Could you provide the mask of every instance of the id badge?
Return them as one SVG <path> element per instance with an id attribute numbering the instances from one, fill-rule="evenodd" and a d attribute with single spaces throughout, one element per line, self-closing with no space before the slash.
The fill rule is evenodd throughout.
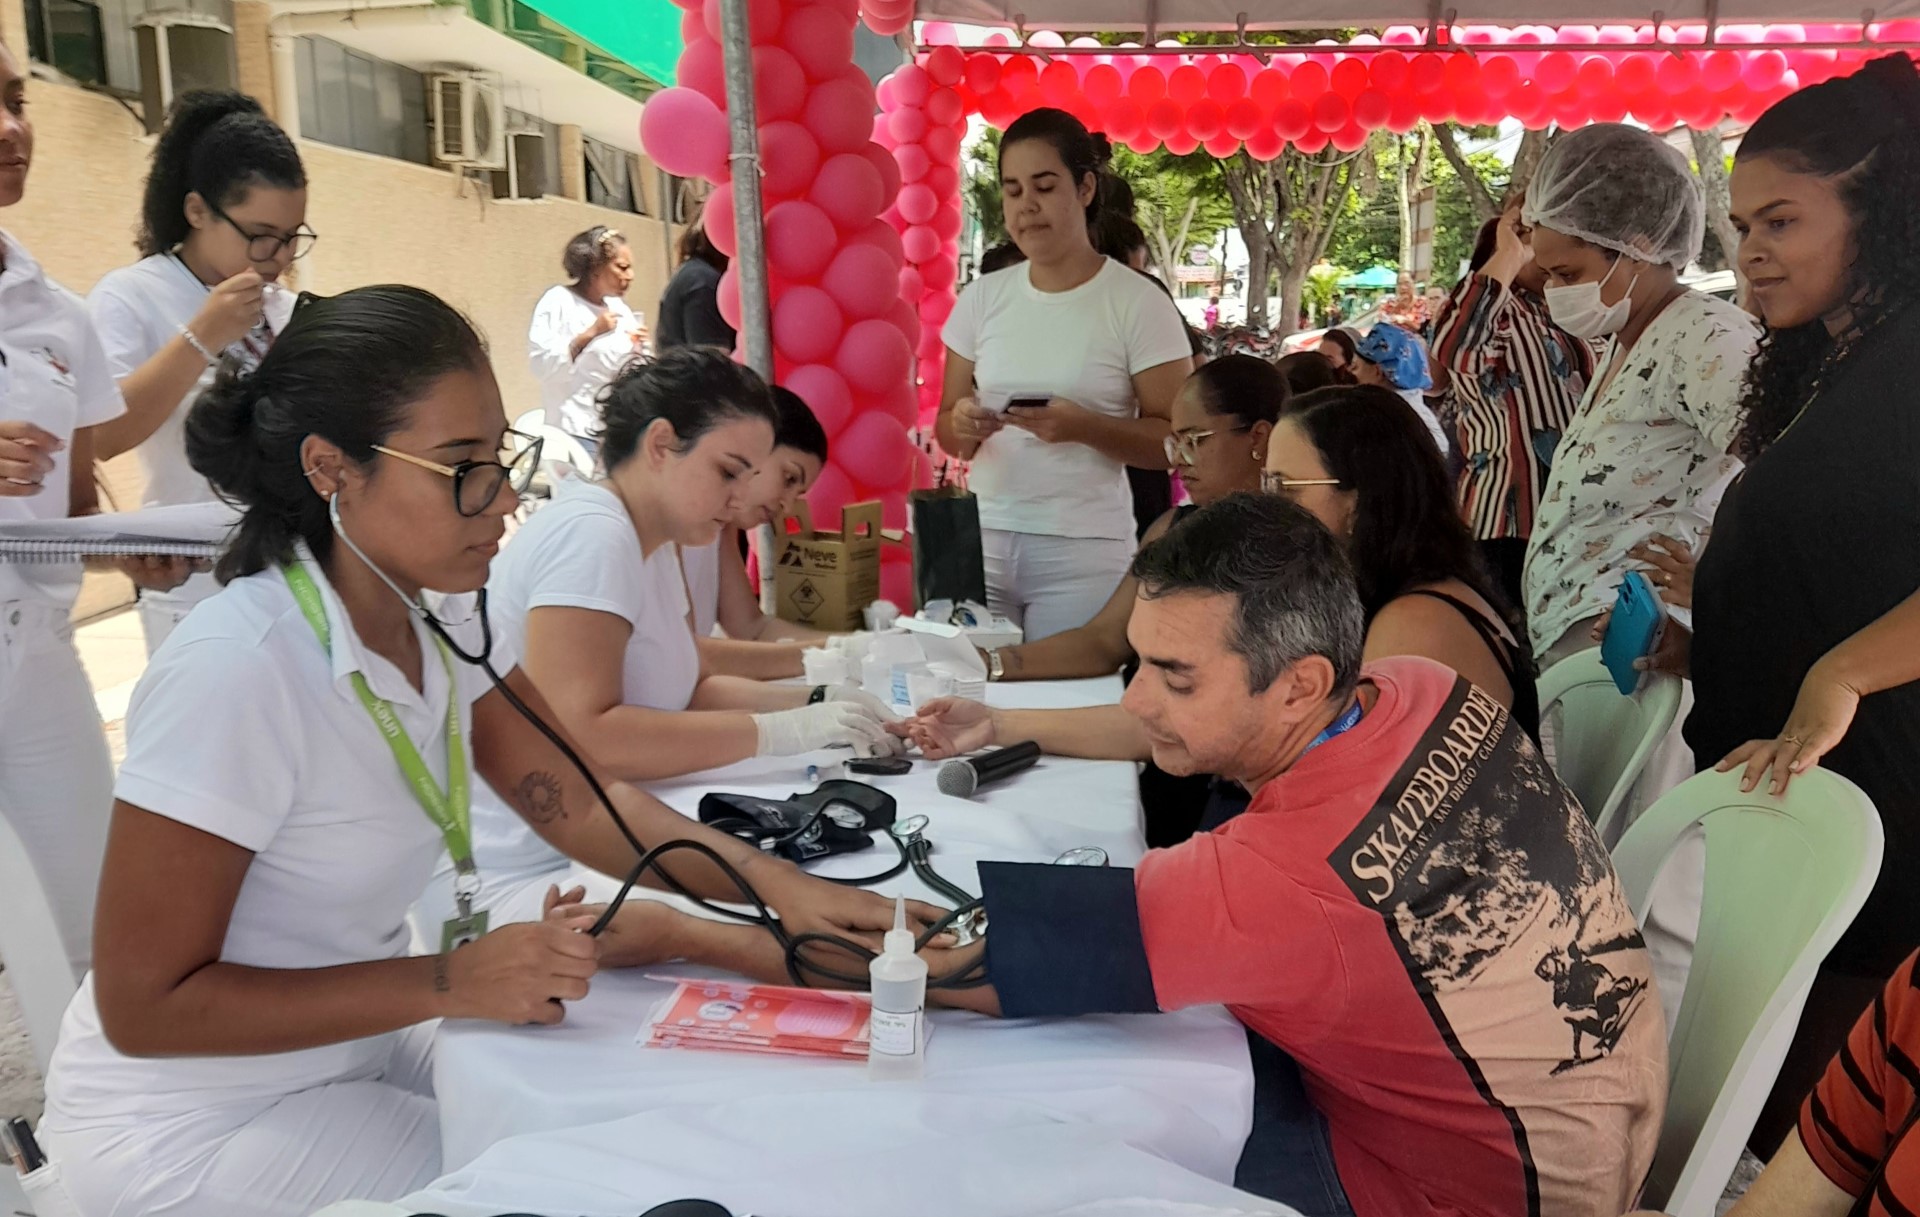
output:
<path id="1" fill-rule="evenodd" d="M 443 926 L 441 953 L 449 953 L 482 937 L 488 931 L 489 913 L 485 910 L 480 910 L 466 917 L 458 917 L 444 921 Z"/>

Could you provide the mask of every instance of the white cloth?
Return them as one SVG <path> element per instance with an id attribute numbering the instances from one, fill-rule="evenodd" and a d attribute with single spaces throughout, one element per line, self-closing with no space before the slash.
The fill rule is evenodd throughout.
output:
<path id="1" fill-rule="evenodd" d="M 1445 430 L 1432 410 L 1426 403 L 1424 391 L 1412 389 L 1394 389 L 1393 391 L 1407 402 L 1430 433 L 1438 449 L 1443 456 L 1448 452 L 1449 447 Z"/>
<path id="2" fill-rule="evenodd" d="M 730 530 L 723 530 L 722 535 L 709 545 L 689 548 L 681 547 L 679 552 L 696 633 L 702 637 L 714 636 L 718 624 L 719 592 L 723 560 L 720 550 L 722 543 L 734 543 Z"/>
<path id="3" fill-rule="evenodd" d="M 1740 388 L 1758 343 L 1758 323 L 1735 305 L 1690 290 L 1657 315 L 1629 352 L 1612 342 L 1555 454 L 1528 551 L 1524 575 L 1525 609 L 1536 654 L 1546 652 L 1573 624 L 1611 608 L 1629 550 L 1659 532 L 1698 547 L 1738 461 L 1726 454 L 1738 428 Z"/>
<path id="4" fill-rule="evenodd" d="M 982 531 L 982 547 L 989 608 L 1022 627 L 1027 643 L 1083 626 L 1103 608 L 1127 573 L 1136 549 L 1132 539 L 1070 538 L 986 529 Z"/>
<path id="5" fill-rule="evenodd" d="M 146 1217 L 307 1217 L 320 1207 L 351 1199 L 392 1199 L 436 1177 L 440 1161 L 438 1112 L 431 1088 L 431 1054 L 437 1024 L 423 1024 L 394 1036 L 388 1057 L 371 1077 L 313 1087 L 266 1106 L 227 1106 L 166 1122 L 164 1129 L 103 1127 L 45 1137 L 53 1161 L 72 1164 L 62 1172 L 80 1217 L 113 1217 L 135 1211 Z M 128 1196 L 124 1185 L 131 1179 L 142 1180 L 137 1192 Z"/>
<path id="6" fill-rule="evenodd" d="M 0 815 L 20 838 L 52 910 L 75 979 L 85 974 L 89 964 L 94 906 L 112 802 L 113 768 L 90 683 L 72 641 L 67 609 L 35 600 L 0 602 Z"/>
<path id="7" fill-rule="evenodd" d="M 446 781 L 448 676 L 429 631 L 415 623 L 423 652 L 423 689 L 417 691 L 393 664 L 364 647 L 318 565 L 302 559 L 322 594 L 333 637 L 329 659 L 277 568 L 236 581 L 200 607 L 162 649 L 136 689 L 128 717 L 128 751 L 114 794 L 123 801 L 237 844 L 254 853 L 233 908 L 220 958 L 226 963 L 265 968 L 318 968 L 397 957 L 408 951 L 407 908 L 430 878 L 443 838 L 421 809 L 378 727 L 353 691 L 352 673 L 361 671 L 374 694 L 386 698 L 436 781 Z M 395 1048 L 396 1034 L 258 1057 L 134 1058 L 121 1054 L 102 1033 L 91 976 L 70 1005 L 47 1079 L 47 1125 L 65 1135 L 127 1129 L 140 1170 L 120 1179 L 126 1212 L 144 1212 L 142 1188 L 160 1187 L 191 1146 L 169 1130 L 194 1116 L 244 1123 L 278 1101 L 306 1090 L 379 1078 Z M 452 691 L 464 721 L 491 687 L 482 669 L 455 661 Z M 478 650 L 481 634 L 468 597 L 456 597 L 443 613 L 464 649 Z M 516 666 L 510 642 L 497 639 L 494 662 L 504 671 Z"/>
<path id="8" fill-rule="evenodd" d="M 1140 416 L 1131 377 L 1152 368 L 1191 356 L 1183 321 L 1162 290 L 1131 269 L 1109 259 L 1092 279 L 1071 291 L 1047 294 L 1033 287 L 1025 263 L 983 277 L 966 286 L 942 332 L 946 347 L 975 365 L 976 396 L 985 401 L 1027 396 L 1062 397 L 1111 418 L 1130 419 Z M 982 528 L 1065 537 L 1131 540 L 1136 536 L 1130 491 L 1123 464 L 1082 444 L 1047 444 L 1022 429 L 1009 426 L 987 438 L 970 464 L 969 487 L 978 497 Z"/>
<path id="9" fill-rule="evenodd" d="M 600 391 L 636 354 L 634 339 L 643 323 L 622 298 L 613 297 L 596 304 L 588 302 L 569 286 L 560 285 L 550 288 L 539 300 L 530 323 L 528 338 L 529 367 L 541 387 L 541 401 L 547 423 L 577 437 L 594 438 L 600 430 L 601 413 L 597 398 Z M 574 360 L 570 344 L 606 311 L 614 312 L 617 323 L 612 331 L 594 337 Z"/>
<path id="10" fill-rule="evenodd" d="M 0 272 L 0 420 L 31 422 L 68 445 L 52 455 L 53 467 L 36 495 L 0 498 L 0 523 L 65 518 L 70 511 L 71 443 L 75 431 L 117 418 L 125 410 L 105 354 L 81 300 L 47 277 L 34 257 L 9 234 L 0 232 L 6 265 Z M 82 574 L 80 563 L 18 564 L 0 562 L 0 603 L 29 599 L 70 611 L 79 592 Z M 0 734 L 13 725 L 0 722 Z"/>

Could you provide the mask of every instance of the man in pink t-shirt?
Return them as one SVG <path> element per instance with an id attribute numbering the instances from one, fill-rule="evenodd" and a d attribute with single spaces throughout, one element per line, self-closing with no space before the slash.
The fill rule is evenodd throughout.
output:
<path id="1" fill-rule="evenodd" d="M 1641 934 L 1589 821 L 1500 705 L 1445 667 L 1410 657 L 1361 666 L 1365 625 L 1352 574 L 1337 542 L 1306 513 L 1279 497 L 1236 495 L 1194 515 L 1135 561 L 1140 590 L 1128 633 L 1142 664 L 1124 699 L 1153 742 L 1154 761 L 1170 773 L 1214 772 L 1253 791 L 1247 811 L 1173 849 L 1150 851 L 1136 871 L 987 863 L 979 868 L 991 928 L 984 945 L 990 988 L 942 993 L 943 1000 L 1013 1017 L 1154 1011 L 1224 1004 L 1248 1027 L 1256 1078 L 1255 1123 L 1235 1182 L 1313 1216 L 1563 1215 L 1613 1217 L 1631 1207 L 1654 1150 L 1666 1093 L 1665 1031 Z M 979 956 L 975 946 L 934 964 L 943 975 Z"/>

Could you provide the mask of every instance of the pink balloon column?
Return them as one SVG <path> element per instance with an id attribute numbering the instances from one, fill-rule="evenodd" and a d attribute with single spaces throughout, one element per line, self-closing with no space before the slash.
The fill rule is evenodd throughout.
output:
<path id="1" fill-rule="evenodd" d="M 931 427 L 940 402 L 945 350 L 940 333 L 955 304 L 962 213 L 960 153 L 968 106 L 961 94 L 967 64 L 965 55 L 954 45 L 935 46 L 920 63 L 903 66 L 880 83 L 879 97 L 885 111 L 875 125 L 875 140 L 892 149 L 902 183 L 898 198 L 885 217 L 899 234 L 906 265 L 899 275 L 898 294 L 921 323 L 918 351 L 918 420 L 923 427 Z"/>
<path id="2" fill-rule="evenodd" d="M 905 257 L 900 236 L 883 219 L 901 191 L 900 170 L 890 149 L 874 142 L 876 91 L 853 61 L 855 6 L 845 0 L 750 0 L 749 13 L 777 379 L 810 404 L 830 437 L 830 462 L 808 498 L 818 526 L 834 529 L 845 504 L 879 499 L 888 528 L 906 527 L 906 494 L 927 471 L 907 429 L 916 421 L 912 363 L 922 334 L 921 313 L 900 297 Z M 736 251 L 719 0 L 675 0 L 686 11 L 678 86 L 656 94 L 643 108 L 640 137 L 650 157 L 670 172 L 716 183 L 705 212 L 710 238 L 729 257 Z M 904 606 L 911 599 L 910 558 L 903 546 L 883 549 L 882 594 Z M 912 22 L 912 0 L 868 0 L 861 6 L 870 27 L 890 36 Z M 722 277 L 718 306 L 731 325 L 741 325 L 738 266 Z M 962 119 L 955 96 L 952 121 Z M 957 136 L 953 191 L 957 195 Z"/>

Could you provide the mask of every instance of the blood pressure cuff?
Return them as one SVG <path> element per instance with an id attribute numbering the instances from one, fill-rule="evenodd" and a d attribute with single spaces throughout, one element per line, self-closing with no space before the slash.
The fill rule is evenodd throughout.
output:
<path id="1" fill-rule="evenodd" d="M 1006 1017 L 1066 1016 L 1095 1013 L 1153 1013 L 1159 1010 L 1145 949 L 1132 869 L 984 862 L 978 868 L 989 925 L 986 941 L 988 972 Z"/>

